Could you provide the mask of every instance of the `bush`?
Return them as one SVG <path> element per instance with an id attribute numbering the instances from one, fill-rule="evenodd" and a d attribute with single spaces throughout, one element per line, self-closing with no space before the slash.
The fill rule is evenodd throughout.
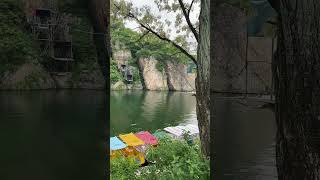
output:
<path id="1" fill-rule="evenodd" d="M 27 32 L 26 27 L 26 17 L 25 17 L 22 9 L 21 4 L 19 4 L 17 0 L 4 0 L 0 2 L 0 64 L 0 76 L 4 72 L 9 70 L 10 71 L 14 70 L 18 66 L 25 63 L 28 60 L 33 60 L 38 58 L 39 53 L 37 48 L 32 39 L 31 34 Z"/>
<path id="2" fill-rule="evenodd" d="M 199 179 L 204 180 L 209 179 L 209 160 L 204 159 L 200 151 L 199 142 L 190 145 L 185 141 L 172 140 L 168 139 L 163 139 L 157 148 L 151 148 L 147 153 L 147 157 L 148 161 L 156 163 L 142 168 L 138 168 L 137 166 L 130 166 L 130 170 L 127 169 L 123 170 L 120 168 L 129 167 L 129 161 L 122 158 L 119 160 L 111 160 L 111 179 L 120 177 L 123 179 L 144 179 L 148 180 L 155 179 L 156 176 L 158 180 L 183 179 Z M 136 175 L 137 171 L 139 175 Z M 122 163 L 121 165 L 118 163 Z"/>
<path id="3" fill-rule="evenodd" d="M 110 79 L 111 83 L 116 83 L 114 82 L 122 81 L 123 79 L 122 75 L 119 71 L 117 67 L 117 65 L 115 61 L 116 60 L 111 59 L 110 68 Z"/>
<path id="4" fill-rule="evenodd" d="M 165 68 L 165 63 L 162 61 L 157 61 L 156 66 L 156 68 L 159 72 L 163 72 Z"/>
<path id="5" fill-rule="evenodd" d="M 121 158 L 116 158 L 112 160 L 111 161 L 111 169 L 110 167 L 111 180 L 124 180 L 128 179 L 133 180 L 137 179 L 137 175 L 135 173 L 139 167 L 138 164 L 131 160 L 123 157 L 119 157 Z"/>

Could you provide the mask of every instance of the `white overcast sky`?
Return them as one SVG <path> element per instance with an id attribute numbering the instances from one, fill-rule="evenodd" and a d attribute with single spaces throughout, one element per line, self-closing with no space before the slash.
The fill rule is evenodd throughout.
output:
<path id="1" fill-rule="evenodd" d="M 157 6 L 154 2 L 153 0 L 127 0 L 125 1 L 132 2 L 134 7 L 142 7 L 145 5 L 147 5 L 151 7 L 152 12 L 156 13 L 156 15 L 161 15 L 163 21 L 166 19 L 170 20 L 174 25 L 176 15 L 173 12 L 169 13 L 165 11 L 161 12 L 159 12 Z M 199 14 L 200 14 L 200 8 L 198 4 L 197 4 L 193 6 L 193 9 L 190 15 L 191 22 L 193 23 L 197 22 Z M 132 29 L 135 30 L 136 28 L 140 26 L 133 21 L 127 21 L 126 24 L 127 27 Z M 196 42 L 194 38 L 193 37 L 188 39 L 188 42 L 190 42 L 191 48 L 193 50 L 195 50 L 196 46 Z M 172 29 L 172 33 L 170 34 L 170 38 L 174 38 L 176 35 L 176 30 L 173 24 L 170 28 Z M 184 0 L 184 2 L 188 2 L 187 3 L 191 2 L 191 0 Z"/>

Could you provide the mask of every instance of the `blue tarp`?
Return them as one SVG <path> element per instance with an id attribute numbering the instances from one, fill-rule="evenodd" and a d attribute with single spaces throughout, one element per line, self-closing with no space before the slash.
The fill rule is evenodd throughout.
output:
<path id="1" fill-rule="evenodd" d="M 122 149 L 128 146 L 122 142 L 119 138 L 115 137 L 111 137 L 110 140 L 110 150 L 117 150 Z"/>

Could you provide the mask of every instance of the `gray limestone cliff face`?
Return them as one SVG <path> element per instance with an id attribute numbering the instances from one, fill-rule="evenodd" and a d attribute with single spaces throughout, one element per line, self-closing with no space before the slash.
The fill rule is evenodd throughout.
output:
<path id="1" fill-rule="evenodd" d="M 141 58 L 139 61 L 139 66 L 141 71 L 143 75 L 143 79 L 144 83 L 146 89 L 151 90 L 159 90 L 182 91 L 195 91 L 195 83 L 196 73 L 187 73 L 187 66 L 183 64 L 177 62 L 173 60 L 171 61 L 166 61 L 164 70 L 165 71 L 161 72 L 156 68 L 157 60 L 151 57 L 152 58 Z"/>
<path id="2" fill-rule="evenodd" d="M 178 63 L 175 61 L 167 61 L 166 63 L 166 67 L 167 81 L 169 90 L 174 91 L 195 91 L 195 80 L 196 74 L 194 73 L 187 73 L 187 65 L 179 63 Z"/>
<path id="3" fill-rule="evenodd" d="M 119 49 L 119 47 L 117 45 L 113 53 L 113 59 L 116 61 L 118 70 L 121 72 L 124 72 L 121 70 L 124 70 L 122 66 L 125 65 L 126 68 L 132 73 L 138 71 L 140 70 L 136 67 L 130 66 L 128 61 L 132 59 L 132 55 L 130 51 L 130 50 L 123 48 L 125 49 Z M 143 89 L 142 83 L 141 82 L 136 80 L 137 78 L 139 79 L 142 77 L 133 77 L 134 82 L 130 84 L 128 84 L 123 81 L 119 81 L 111 84 L 111 89 L 114 90 L 130 90 L 132 89 L 139 90 Z"/>
<path id="4" fill-rule="evenodd" d="M 150 58 L 140 58 L 138 62 L 139 67 L 140 71 L 142 74 L 144 83 L 143 83 L 145 87 L 144 88 L 148 90 L 168 90 L 168 87 L 167 76 L 165 72 L 166 71 L 161 72 L 156 68 L 157 60 L 152 57 Z"/>
<path id="5" fill-rule="evenodd" d="M 105 82 L 102 74 L 99 68 L 94 68 L 89 71 L 85 71 L 68 73 L 50 73 L 46 70 L 40 65 L 31 63 L 27 63 L 17 68 L 17 70 L 13 72 L 6 72 L 0 79 L 0 90 L 34 90 L 57 89 L 96 89 L 96 90 L 105 88 Z"/>
<path id="6" fill-rule="evenodd" d="M 120 69 L 121 64 L 127 64 L 127 61 L 132 58 L 131 52 L 129 50 L 125 50 L 126 49 L 122 50 L 115 50 L 113 54 L 113 58 L 117 61 L 118 68 Z"/>
<path id="7" fill-rule="evenodd" d="M 11 72 L 5 72 L 3 76 L 1 77 L 0 78 L 0 89 L 5 90 L 33 90 L 48 89 L 52 89 L 56 88 L 55 82 L 54 81 L 51 77 L 50 75 L 41 65 L 37 64 L 30 63 L 26 63 L 17 68 L 15 71 Z"/>
<path id="8" fill-rule="evenodd" d="M 52 78 L 53 78 L 58 89 L 90 89 L 101 90 L 105 88 L 105 83 L 104 78 L 100 69 L 96 68 L 97 69 L 88 70 L 84 70 L 80 72 L 68 73 L 60 73 L 52 74 Z"/>
<path id="9" fill-rule="evenodd" d="M 141 58 L 137 61 L 141 79 L 141 83 L 135 84 L 131 87 L 134 89 L 141 89 L 141 85 L 146 90 L 159 90 L 182 91 L 195 91 L 195 81 L 196 73 L 187 73 L 187 65 L 182 64 L 177 62 L 173 60 L 167 60 L 164 67 L 164 69 L 161 73 L 157 68 L 158 60 L 152 57 L 146 58 Z M 117 62 L 119 70 L 121 69 L 121 65 L 125 65 L 132 68 L 134 67 L 128 66 L 128 62 L 132 57 L 131 52 L 125 49 L 121 50 L 114 50 L 113 59 Z M 123 83 L 117 82 L 111 88 L 115 90 L 122 89 L 131 89 L 127 85 Z"/>
<path id="10" fill-rule="evenodd" d="M 54 80 L 57 88 L 60 89 L 87 89 L 100 90 L 105 89 L 105 81 L 102 72 L 98 69 L 94 69 L 94 70 L 68 73 L 62 73 L 52 74 L 51 76 Z"/>

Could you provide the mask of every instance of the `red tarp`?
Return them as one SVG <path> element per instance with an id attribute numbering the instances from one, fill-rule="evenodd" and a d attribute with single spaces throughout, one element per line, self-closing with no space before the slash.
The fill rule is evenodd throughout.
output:
<path id="1" fill-rule="evenodd" d="M 141 131 L 143 132 L 136 133 L 135 136 L 136 136 L 140 139 L 145 142 L 145 144 L 153 145 L 157 145 L 158 143 L 158 142 L 157 138 L 147 131 Z"/>

